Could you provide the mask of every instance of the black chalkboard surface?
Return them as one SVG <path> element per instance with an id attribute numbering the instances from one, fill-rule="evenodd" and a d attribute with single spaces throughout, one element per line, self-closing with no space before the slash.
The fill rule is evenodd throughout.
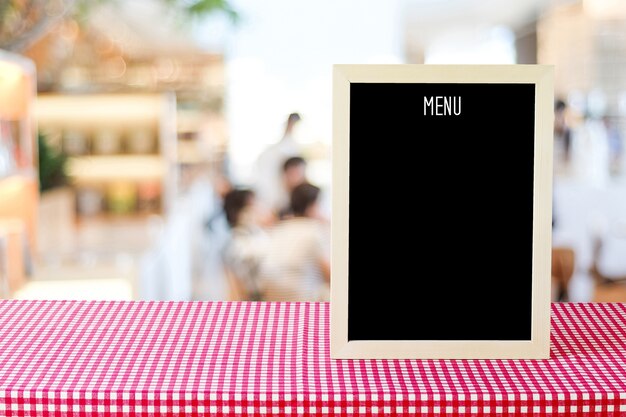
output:
<path id="1" fill-rule="evenodd" d="M 440 84 L 352 83 L 350 87 L 350 186 L 348 340 L 531 340 L 531 303 L 535 85 L 531 84 Z M 438 115 L 425 102 L 436 101 L 438 97 L 451 98 L 458 114 Z M 438 109 L 443 114 L 445 106 Z"/>
<path id="2" fill-rule="evenodd" d="M 453 357 L 547 357 L 549 342 L 549 226 L 551 167 L 551 130 L 551 69 L 539 66 L 465 67 L 439 67 L 441 74 L 425 66 L 341 66 L 335 69 L 335 94 L 333 244 L 331 356 L 340 358 Z"/>

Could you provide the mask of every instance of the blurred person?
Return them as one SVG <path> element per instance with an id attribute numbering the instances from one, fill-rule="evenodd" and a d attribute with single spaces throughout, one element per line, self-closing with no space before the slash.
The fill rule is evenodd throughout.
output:
<path id="1" fill-rule="evenodd" d="M 289 158 L 300 154 L 298 145 L 294 137 L 294 132 L 302 117 L 297 113 L 292 113 L 288 116 L 284 134 L 280 141 L 270 146 L 262 152 L 257 161 L 256 166 L 256 172 L 255 187 L 259 201 L 263 205 L 268 209 L 272 210 L 276 213 L 283 208 L 281 205 L 281 199 L 284 194 L 283 189 L 282 170 L 284 162 Z"/>
<path id="2" fill-rule="evenodd" d="M 279 203 L 281 208 L 278 213 L 281 220 L 291 216 L 290 199 L 290 195 L 297 186 L 307 182 L 306 169 L 307 165 L 305 159 L 299 156 L 294 156 L 286 160 L 283 165 L 283 180 L 282 195 Z"/>
<path id="3" fill-rule="evenodd" d="M 584 122 L 572 132 L 572 151 L 571 155 L 573 172 L 580 181 L 589 185 L 600 187 L 606 186 L 610 178 L 609 143 L 606 128 L 602 121 L 586 115 Z"/>
<path id="4" fill-rule="evenodd" d="M 610 173 L 615 176 L 620 174 L 623 149 L 622 138 L 619 130 L 616 125 L 608 116 L 603 116 L 603 122 L 606 129 L 610 158 Z"/>
<path id="5" fill-rule="evenodd" d="M 330 278 L 329 249 L 329 235 L 324 222 L 320 220 L 319 203 L 320 189 L 312 184 L 306 183 L 296 186 L 291 196 L 291 207 L 292 217 L 279 223 L 271 232 L 267 256 L 263 265 L 262 279 L 263 291 L 263 299 L 269 301 L 319 301 L 328 300 L 328 285 Z"/>
<path id="6" fill-rule="evenodd" d="M 257 205 L 255 195 L 250 189 L 236 189 L 227 193 L 224 198 L 224 212 L 228 223 L 231 229 L 231 237 L 224 250 L 224 262 L 229 281 L 233 287 L 233 292 L 237 293 L 236 298 L 248 300 L 260 300 L 259 275 L 262 261 L 265 255 L 268 242 L 267 235 L 260 226 L 262 214 Z"/>
<path id="7" fill-rule="evenodd" d="M 557 149 L 557 155 L 561 154 L 560 159 L 562 163 L 567 164 L 570 162 L 571 156 L 572 139 L 571 138 L 571 130 L 568 125 L 566 115 L 567 105 L 563 100 L 559 99 L 555 102 L 554 133 L 555 144 L 561 149 Z"/>
<path id="8" fill-rule="evenodd" d="M 197 214 L 199 221 L 191 226 L 191 232 L 193 237 L 192 246 L 192 275 L 194 279 L 194 300 L 224 300 L 228 290 L 223 259 L 223 252 L 230 239 L 230 230 L 223 209 L 224 196 L 232 189 L 231 183 L 225 172 L 212 175 L 196 166 L 190 173 L 193 181 L 185 194 L 190 208 L 181 210 L 183 216 Z M 182 206 L 177 203 L 176 205 L 180 211 Z"/>

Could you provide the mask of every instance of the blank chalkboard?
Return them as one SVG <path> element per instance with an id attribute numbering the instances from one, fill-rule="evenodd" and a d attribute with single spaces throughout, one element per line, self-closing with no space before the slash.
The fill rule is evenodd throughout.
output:
<path id="1" fill-rule="evenodd" d="M 538 193 L 538 185 L 549 189 L 551 178 L 545 171 L 546 146 L 552 141 L 544 126 L 550 117 L 539 98 L 546 98 L 538 77 L 516 77 L 516 67 L 500 67 L 502 73 L 510 73 L 509 82 L 502 74 L 490 83 L 490 70 L 481 77 L 483 67 L 464 67 L 471 75 L 455 72 L 453 67 L 441 67 L 439 74 L 420 77 L 425 67 L 403 66 L 395 67 L 360 66 L 341 69 L 357 76 L 339 89 L 343 99 L 337 99 L 338 82 L 335 78 L 335 106 L 348 107 L 335 110 L 335 142 L 348 142 L 345 155 L 339 150 L 334 168 L 339 191 L 334 194 L 333 230 L 344 229 L 346 236 L 333 235 L 333 256 L 339 256 L 338 245 L 347 245 L 347 256 L 333 265 L 333 315 L 340 311 L 344 323 L 331 331 L 341 333 L 342 345 L 361 347 L 361 354 L 347 353 L 336 357 L 398 357 L 398 348 L 406 350 L 400 357 L 456 357 L 498 357 L 546 355 L 546 337 L 539 353 L 537 327 L 550 320 L 538 317 L 537 302 L 545 305 L 549 274 L 544 265 L 537 265 L 537 254 L 549 259 L 550 193 Z M 374 70 L 369 79 L 359 79 L 360 71 Z M 343 277 L 334 272 L 338 262 L 342 264 Z"/>

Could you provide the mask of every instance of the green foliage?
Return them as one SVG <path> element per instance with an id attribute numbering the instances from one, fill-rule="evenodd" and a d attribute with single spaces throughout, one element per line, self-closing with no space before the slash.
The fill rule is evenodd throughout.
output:
<path id="1" fill-rule="evenodd" d="M 39 159 L 39 177 L 40 191 L 44 191 L 67 184 L 66 166 L 67 156 L 61 152 L 55 151 L 49 144 L 43 134 L 39 133 L 38 135 Z"/>
<path id="2" fill-rule="evenodd" d="M 198 0 L 194 1 L 182 1 L 185 5 L 187 13 L 192 16 L 204 16 L 217 11 L 224 12 L 235 24 L 239 19 L 239 15 L 227 0 Z"/>

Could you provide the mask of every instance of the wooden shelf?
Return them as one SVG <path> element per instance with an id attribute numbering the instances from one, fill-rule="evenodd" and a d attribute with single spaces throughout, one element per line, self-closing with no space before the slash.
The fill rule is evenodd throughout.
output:
<path id="1" fill-rule="evenodd" d="M 80 155 L 73 155 L 68 158 L 67 172 L 72 184 L 78 191 L 84 188 L 93 188 L 106 192 L 116 187 L 116 183 L 132 184 L 140 187 L 146 183 L 160 183 L 159 204 L 161 213 L 166 213 L 176 195 L 176 172 L 173 168 L 176 161 L 176 105 L 175 96 L 170 93 L 145 94 L 73 94 L 43 95 L 39 97 L 37 108 L 40 128 L 57 133 L 61 144 L 65 147 L 72 134 L 82 135 L 85 142 Z M 122 149 L 132 149 L 133 141 L 138 140 L 135 132 L 149 132 L 154 135 L 153 147 L 144 147 L 147 153 L 122 153 Z M 107 145 L 108 141 L 115 141 L 116 147 L 105 147 L 117 150 L 115 154 L 82 153 L 87 152 L 99 143 Z M 90 210 L 79 210 L 78 216 L 88 218 Z M 112 134 L 103 136 L 104 131 Z M 118 218 L 113 213 L 110 218 Z"/>
<path id="2" fill-rule="evenodd" d="M 89 129 L 100 126 L 112 127 L 129 126 L 152 126 L 158 124 L 163 114 L 163 101 L 162 96 L 155 94 L 96 94 L 92 95 L 42 95 L 38 98 L 37 107 L 37 112 L 39 123 L 45 126 L 56 126 Z"/>
<path id="3" fill-rule="evenodd" d="M 110 156 L 87 156 L 73 157 L 68 160 L 68 174 L 77 184 L 99 182 L 124 181 L 135 182 L 157 180 L 161 181 L 166 173 L 167 168 L 163 158 L 159 155 L 112 155 Z"/>
<path id="4" fill-rule="evenodd" d="M 138 211 L 130 213 L 119 214 L 107 212 L 102 212 L 98 214 L 81 216 L 76 220 L 80 224 L 120 221 L 118 222 L 134 221 L 144 221 L 153 216 L 161 216 L 164 214 L 159 210 L 153 210 L 149 211 Z"/>

